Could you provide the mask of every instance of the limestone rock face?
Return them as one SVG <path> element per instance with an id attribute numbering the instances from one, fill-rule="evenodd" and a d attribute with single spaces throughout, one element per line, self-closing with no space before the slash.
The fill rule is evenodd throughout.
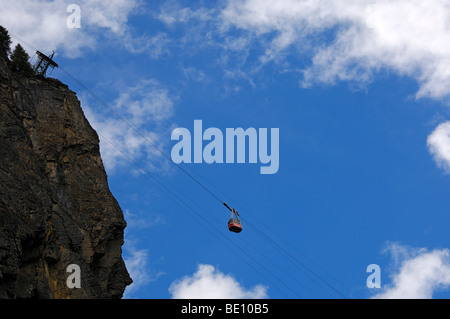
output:
<path id="1" fill-rule="evenodd" d="M 131 281 L 121 255 L 125 223 L 122 211 L 109 189 L 106 174 L 100 157 L 98 136 L 86 119 L 74 92 L 57 80 L 11 73 L 5 60 L 0 58 L 0 298 L 120 298 Z M 71 263 L 80 266 L 81 288 L 68 288 L 67 278 L 72 274 L 66 270 Z"/>

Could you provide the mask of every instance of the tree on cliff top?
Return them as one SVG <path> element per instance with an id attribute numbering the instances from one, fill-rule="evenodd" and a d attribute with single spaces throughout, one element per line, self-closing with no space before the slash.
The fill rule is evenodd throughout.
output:
<path id="1" fill-rule="evenodd" d="M 2 26 L 0 26 L 0 56 L 7 59 L 7 58 L 11 51 L 11 49 L 10 47 L 12 42 L 9 34 L 7 30 Z"/>
<path id="2" fill-rule="evenodd" d="M 17 72 L 21 72 L 29 74 L 31 74 L 34 72 L 32 67 L 29 61 L 29 56 L 20 44 L 17 44 L 12 54 L 11 55 L 11 70 Z"/>

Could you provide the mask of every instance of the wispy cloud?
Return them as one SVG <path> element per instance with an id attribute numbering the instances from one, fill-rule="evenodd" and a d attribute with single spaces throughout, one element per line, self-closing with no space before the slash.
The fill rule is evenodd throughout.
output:
<path id="1" fill-rule="evenodd" d="M 185 54 L 192 54 L 203 48 L 220 50 L 218 58 L 228 69 L 232 65 L 241 72 L 251 73 L 259 68 L 254 65 L 244 70 L 246 58 L 255 47 L 262 51 L 259 57 L 260 66 L 272 62 L 279 63 L 283 70 L 291 70 L 301 75 L 301 85 L 305 87 L 319 83 L 332 84 L 341 81 L 352 81 L 363 85 L 371 82 L 376 74 L 384 70 L 413 78 L 418 84 L 417 97 L 444 98 L 450 96 L 450 26 L 447 22 L 450 18 L 450 7 L 446 0 L 400 0 L 396 1 L 380 0 L 320 0 L 316 1 L 300 0 L 273 1 L 267 0 L 227 0 L 214 7 L 198 6 L 182 7 L 175 1 L 164 3 L 157 12 L 149 13 L 150 18 L 162 22 L 167 28 L 167 32 L 158 31 L 154 34 L 133 34 L 129 24 L 130 17 L 142 10 L 146 15 L 145 2 L 137 0 L 80 0 L 78 4 L 82 11 L 82 29 L 67 29 L 67 2 L 63 0 L 47 1 L 18 0 L 14 1 L 2 1 L 0 20 L 4 26 L 30 43 L 38 43 L 42 48 L 55 49 L 68 56 L 77 56 L 86 48 L 94 49 L 105 33 L 119 39 L 125 48 L 134 53 L 148 52 L 150 57 L 156 59 L 170 53 L 173 47 L 182 48 Z M 301 57 L 297 65 L 285 57 Z M 170 38 L 176 34 L 176 39 Z"/>
<path id="2" fill-rule="evenodd" d="M 343 81 L 364 88 L 376 79 L 377 75 L 388 73 L 411 78 L 417 82 L 416 98 L 427 98 L 448 101 L 450 96 L 450 26 L 450 6 L 446 0 L 400 0 L 396 1 L 380 0 L 319 0 L 315 1 L 301 0 L 272 1 L 268 0 L 227 0 L 213 10 L 190 9 L 172 5 L 168 9 L 163 6 L 159 18 L 172 27 L 178 24 L 194 32 L 186 32 L 204 35 L 201 39 L 194 37 L 181 41 L 191 45 L 197 41 L 203 43 L 196 48 L 202 48 L 205 44 L 217 50 L 217 64 L 223 72 L 223 79 L 232 83 L 233 92 L 241 90 L 241 84 L 248 84 L 253 88 L 258 86 L 262 70 L 272 63 L 276 66 L 273 70 L 298 74 L 300 87 L 306 88 L 319 84 L 333 85 Z M 438 166 L 450 172 L 450 143 L 448 123 L 443 123 L 428 137 L 428 147 Z"/>
<path id="3" fill-rule="evenodd" d="M 255 299 L 268 298 L 266 286 L 258 285 L 250 289 L 244 288 L 235 278 L 230 275 L 225 274 L 216 269 L 214 266 L 205 264 L 200 264 L 196 272 L 191 276 L 186 276 L 172 283 L 169 289 L 173 299 Z"/>
<path id="4" fill-rule="evenodd" d="M 123 42 L 125 47 L 129 52 L 134 53 L 146 53 L 152 59 L 157 59 L 162 57 L 166 57 L 170 55 L 170 47 L 172 40 L 165 32 L 160 32 L 153 35 L 145 35 L 135 36 L 129 35 L 124 38 Z"/>
<path id="5" fill-rule="evenodd" d="M 66 22 L 71 12 L 67 13 L 67 6 L 71 3 L 64 0 L 56 0 L 52 1 L 40 0 L 33 1 L 25 0 L 8 1 L 1 0 L 0 23 L 9 30 L 12 34 L 16 35 L 28 43 L 37 45 L 41 48 L 49 50 L 54 49 L 60 53 L 70 57 L 78 56 L 86 49 L 93 49 L 98 45 L 98 41 L 105 33 L 121 39 L 130 39 L 130 33 L 128 25 L 128 18 L 136 12 L 142 1 L 137 0 L 113 0 L 109 1 L 95 0 L 80 0 L 75 3 L 81 8 L 81 28 L 68 28 Z"/>
<path id="6" fill-rule="evenodd" d="M 333 84 L 343 81 L 349 81 L 364 86 L 372 82 L 377 74 L 385 71 L 412 78 L 418 83 L 417 98 L 427 97 L 440 100 L 450 96 L 450 26 L 447 22 L 450 17 L 450 7 L 446 0 L 400 0 L 396 1 L 380 0 L 320 0 L 316 1 L 300 0 L 273 1 L 267 0 L 227 0 L 213 7 L 183 7 L 175 1 L 164 3 L 153 17 L 164 23 L 169 30 L 178 30 L 167 35 L 177 37 L 171 44 L 180 47 L 188 54 L 194 54 L 203 49 L 216 50 L 217 58 L 216 62 L 228 72 L 244 73 L 255 78 L 268 63 L 276 63 L 279 72 L 289 71 L 299 74 L 300 86 L 307 87 L 320 83 Z"/>
<path id="7" fill-rule="evenodd" d="M 209 9 L 202 7 L 196 9 L 192 9 L 188 7 L 180 7 L 177 3 L 172 1 L 173 2 L 168 2 L 163 6 L 161 8 L 160 12 L 156 16 L 159 20 L 170 26 L 180 23 L 186 24 L 187 23 L 194 20 L 197 21 L 206 21 L 214 19 L 214 15 L 215 9 Z"/>
<path id="8" fill-rule="evenodd" d="M 162 215 L 153 213 L 139 214 L 132 213 L 128 210 L 124 210 L 124 216 L 127 223 L 127 229 L 138 229 L 149 228 L 155 226 L 160 226 L 165 224 L 165 221 Z"/>
<path id="9" fill-rule="evenodd" d="M 430 251 L 426 249 L 416 249 L 396 244 L 392 244 L 388 246 L 387 250 L 392 256 L 396 270 L 392 276 L 392 283 L 383 287 L 381 292 L 372 297 L 376 299 L 431 299 L 435 293 L 442 290 L 446 290 L 450 288 L 450 251 L 447 249 L 437 249 Z"/>
<path id="10" fill-rule="evenodd" d="M 150 283 L 156 281 L 161 276 L 165 274 L 164 272 L 160 271 L 156 272 L 152 270 L 149 264 L 149 260 L 148 251 L 145 249 L 138 249 L 134 248 L 132 244 L 128 241 L 125 247 L 125 261 L 126 267 L 133 281 L 131 285 L 127 287 L 124 294 L 124 298 L 131 298 L 141 289 L 146 286 Z"/>
<path id="11" fill-rule="evenodd" d="M 203 82 L 208 81 L 208 77 L 204 72 L 193 67 L 182 67 L 182 71 L 185 78 L 190 81 L 197 82 Z"/>
<path id="12" fill-rule="evenodd" d="M 91 101 L 85 96 L 82 103 L 85 114 L 90 123 L 100 136 L 100 145 L 102 158 L 107 171 L 112 172 L 116 168 L 128 163 L 131 159 L 135 163 L 145 163 L 138 165 L 142 168 L 164 172 L 168 169 L 167 161 L 158 150 L 163 150 L 167 140 L 161 137 L 167 135 L 171 125 L 170 120 L 173 115 L 173 100 L 168 91 L 155 80 L 143 80 L 133 86 L 122 87 L 118 97 L 110 104 L 107 110 L 102 104 L 95 108 L 90 105 Z"/>
<path id="13" fill-rule="evenodd" d="M 222 12 L 223 23 L 229 28 L 246 31 L 250 35 L 259 39 L 266 51 L 260 58 L 262 64 L 282 59 L 286 54 L 307 56 L 311 56 L 311 64 L 302 67 L 302 86 L 308 86 L 318 82 L 333 84 L 338 81 L 354 81 L 366 83 L 370 82 L 375 74 L 381 70 L 386 70 L 415 79 L 420 86 L 416 97 L 429 97 L 439 99 L 450 95 L 450 29 L 448 22 L 450 15 L 450 7 L 447 1 L 441 0 L 422 1 L 418 0 L 401 0 L 397 1 L 375 0 L 354 0 L 320 1 L 292 0 L 277 2 L 267 0 L 229 0 Z"/>
<path id="14" fill-rule="evenodd" d="M 428 136 L 427 143 L 429 151 L 433 157 L 438 166 L 438 167 L 442 168 L 445 172 L 450 174 L 450 121 L 442 123 Z"/>
<path id="15" fill-rule="evenodd" d="M 125 230 L 125 242 L 123 249 L 124 260 L 128 271 L 133 281 L 131 285 L 127 287 L 123 298 L 132 298 L 145 289 L 150 284 L 158 280 L 161 276 L 166 275 L 164 271 L 158 270 L 158 263 L 164 259 L 163 257 L 150 259 L 149 250 L 146 248 L 141 248 L 143 243 L 136 236 L 140 230 L 164 225 L 165 221 L 162 215 L 146 211 L 145 213 L 136 213 L 132 212 L 128 209 L 124 209 L 124 216 L 127 223 L 127 226 Z"/>

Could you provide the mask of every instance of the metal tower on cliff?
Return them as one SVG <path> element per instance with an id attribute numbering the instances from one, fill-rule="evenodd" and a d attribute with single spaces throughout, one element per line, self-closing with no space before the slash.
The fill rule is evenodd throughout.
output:
<path id="1" fill-rule="evenodd" d="M 58 67 L 58 64 L 52 60 L 55 52 L 53 50 L 53 52 L 50 57 L 46 56 L 46 55 L 39 51 L 36 52 L 36 53 L 38 57 L 38 60 L 34 68 L 36 74 L 42 76 L 46 77 L 46 73 L 49 67 L 53 68 Z"/>

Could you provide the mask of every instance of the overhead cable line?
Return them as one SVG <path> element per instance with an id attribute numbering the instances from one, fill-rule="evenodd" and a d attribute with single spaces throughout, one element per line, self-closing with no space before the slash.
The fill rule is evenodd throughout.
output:
<path id="1" fill-rule="evenodd" d="M 171 163 L 180 169 L 185 174 L 205 190 L 215 199 L 222 204 L 225 203 L 211 189 L 206 186 L 190 173 L 189 171 L 178 164 L 173 162 L 169 156 L 163 151 L 150 139 L 138 129 L 128 120 L 113 109 L 80 81 L 59 65 L 59 69 L 63 71 L 68 76 L 77 83 L 95 98 L 101 104 L 105 107 L 117 118 L 121 120 L 136 133 L 142 137 L 153 147 Z M 292 262 L 296 263 L 301 266 L 316 278 L 342 297 L 346 298 L 343 294 L 322 278 L 315 272 L 277 243 L 251 223 L 246 221 L 247 224 L 260 236 L 265 240 L 271 243 L 271 245 L 281 251 Z M 158 180 L 140 167 L 140 171 L 145 173 L 144 176 L 150 176 L 153 180 L 169 192 L 179 201 L 187 207 L 205 222 L 217 231 L 223 236 L 224 236 L 218 229 L 202 216 L 196 212 L 193 208 Z M 238 246 L 237 246 L 241 251 L 256 263 L 284 286 L 296 294 L 292 289 L 244 250 Z M 115 148 L 135 166 L 136 164 L 132 159 L 125 154 L 106 138 L 100 134 L 105 141 L 106 141 Z M 11 35 L 26 45 L 38 51 L 38 50 L 12 33 Z M 205 228 L 212 233 L 211 230 L 206 227 Z"/>
<path id="2" fill-rule="evenodd" d="M 179 164 L 173 162 L 171 158 L 163 151 L 151 140 L 147 136 L 142 133 L 128 120 L 114 110 L 91 90 L 80 81 L 63 68 L 59 67 L 62 71 L 76 82 L 81 86 L 89 93 L 99 102 L 104 106 L 117 118 L 121 120 L 131 128 L 134 132 L 138 134 L 142 137 L 153 147 L 171 163 L 180 169 L 184 173 L 199 185 L 221 204 L 224 204 L 224 201 L 212 191 L 202 183 L 195 177 Z M 296 258 L 291 257 L 291 261 L 293 260 L 299 263 L 315 276 L 321 280 L 321 281 L 325 282 L 320 276 L 316 274 L 308 268 Z M 267 235 L 263 235 L 259 230 L 258 233 L 264 237 L 264 239 L 269 240 L 278 248 L 282 251 L 286 252 L 282 247 L 271 240 Z M 339 293 L 342 297 L 346 298 L 343 294 Z M 255 229 L 257 227 L 251 226 Z M 327 284 L 328 287 L 332 285 Z M 191 207 L 190 209 L 195 212 Z M 288 256 L 292 256 L 290 253 Z"/>
<path id="3" fill-rule="evenodd" d="M 227 244 L 228 238 L 224 236 L 220 230 L 212 224 L 206 219 L 175 193 L 155 177 L 149 173 L 126 154 L 122 151 L 110 141 L 106 138 L 103 135 L 99 134 L 103 139 L 111 145 L 118 151 L 140 172 L 146 177 L 151 179 L 152 182 L 157 184 L 160 191 L 162 191 L 161 187 L 169 193 L 176 199 L 191 211 L 204 222 L 208 224 L 212 228 L 217 232 L 210 231 L 211 229 L 202 225 L 212 234 L 224 244 L 229 249 L 234 252 L 236 248 L 238 249 L 270 275 L 295 295 L 299 297 L 298 293 L 266 267 L 257 260 L 237 244 L 235 247 L 231 247 Z M 257 271 L 253 266 L 240 256 L 238 256 L 252 268 Z M 221 240 L 216 234 L 220 234 L 225 240 Z M 183 207 L 178 203 L 174 201 L 179 207 L 183 209 Z M 263 278 L 268 279 L 263 276 Z"/>

